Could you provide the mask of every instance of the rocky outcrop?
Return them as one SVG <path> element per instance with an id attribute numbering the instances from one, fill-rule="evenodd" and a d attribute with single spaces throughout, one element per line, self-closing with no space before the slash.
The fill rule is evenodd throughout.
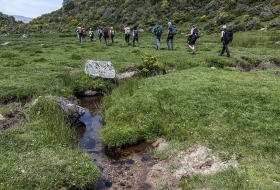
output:
<path id="1" fill-rule="evenodd" d="M 88 60 L 86 63 L 85 68 L 84 70 L 86 74 L 92 77 L 99 77 L 109 79 L 114 79 L 116 78 L 116 74 L 115 70 L 110 61 L 100 61 Z"/>

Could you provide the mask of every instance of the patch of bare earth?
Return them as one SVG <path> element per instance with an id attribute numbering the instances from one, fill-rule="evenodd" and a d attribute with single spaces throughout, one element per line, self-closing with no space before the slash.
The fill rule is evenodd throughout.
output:
<path id="1" fill-rule="evenodd" d="M 26 119 L 25 118 L 24 110 L 26 109 L 26 106 L 22 107 L 20 106 L 18 106 L 14 109 L 5 117 L 0 113 L 0 132 L 3 132 L 14 127 L 16 124 L 22 120 Z"/>
<path id="2" fill-rule="evenodd" d="M 150 169 L 147 175 L 146 183 L 150 185 L 152 189 L 157 189 L 158 187 L 171 189 L 175 189 L 180 190 L 179 183 L 181 179 L 187 177 L 191 177 L 196 174 L 201 173 L 199 174 L 207 175 L 215 173 L 228 168 L 231 166 L 236 167 L 238 166 L 238 162 L 234 161 L 227 162 L 223 161 L 216 155 L 209 148 L 197 145 L 185 151 L 181 151 L 174 155 L 170 155 L 167 160 L 161 160 L 156 162 Z M 163 142 L 165 147 L 167 142 Z M 162 147 L 161 142 L 158 147 Z"/>
<path id="3" fill-rule="evenodd" d="M 274 61 L 261 61 L 261 62 L 256 65 L 257 66 L 245 67 L 240 64 L 242 63 L 237 63 L 236 66 L 240 71 L 248 72 L 251 71 L 257 71 L 267 69 L 279 68 L 280 66 L 280 64 Z M 277 74 L 278 76 L 279 71 L 275 73 Z"/>

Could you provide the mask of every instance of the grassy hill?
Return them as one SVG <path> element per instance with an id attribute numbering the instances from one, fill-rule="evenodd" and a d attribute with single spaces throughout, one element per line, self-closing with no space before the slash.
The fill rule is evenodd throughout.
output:
<path id="1" fill-rule="evenodd" d="M 191 22 L 200 23 L 205 31 L 212 32 L 216 30 L 218 25 L 227 24 L 231 24 L 235 31 L 242 31 L 255 29 L 259 29 L 263 27 L 271 27 L 280 28 L 279 18 L 280 8 L 280 3 L 276 0 L 261 0 L 257 1 L 247 0 L 220 0 L 216 1 L 212 0 L 196 1 L 172 0 L 147 0 L 143 1 L 127 0 L 106 0 L 75 0 L 58 10 L 51 13 L 45 14 L 33 20 L 20 31 L 25 32 L 31 32 L 49 30 L 57 30 L 62 33 L 73 33 L 78 25 L 87 28 L 94 28 L 100 25 L 106 24 L 119 29 L 125 24 L 136 25 L 144 29 L 149 27 L 157 21 L 165 24 L 170 21 L 180 26 L 185 27 Z M 1 30 L 2 32 L 6 29 Z"/>

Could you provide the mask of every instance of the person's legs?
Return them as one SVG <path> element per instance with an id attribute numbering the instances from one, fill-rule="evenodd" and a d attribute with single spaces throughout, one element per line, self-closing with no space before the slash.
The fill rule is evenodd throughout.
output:
<path id="1" fill-rule="evenodd" d="M 160 37 L 156 36 L 156 49 L 159 50 L 161 49 L 160 44 Z"/>
<path id="2" fill-rule="evenodd" d="M 166 42 L 168 49 L 169 51 L 170 49 L 169 40 L 170 40 L 167 36 Z"/>
<path id="3" fill-rule="evenodd" d="M 171 50 L 174 50 L 174 38 L 172 38 L 171 41 Z"/>
<path id="4" fill-rule="evenodd" d="M 230 57 L 230 53 L 228 49 L 228 42 L 225 42 L 225 50 L 227 54 L 227 57 Z"/>
<path id="5" fill-rule="evenodd" d="M 105 45 L 108 46 L 108 38 L 110 37 L 106 36 L 104 37 L 105 39 Z"/>
<path id="6" fill-rule="evenodd" d="M 134 36 L 133 38 L 133 48 L 135 46 L 135 42 L 136 38 Z"/>

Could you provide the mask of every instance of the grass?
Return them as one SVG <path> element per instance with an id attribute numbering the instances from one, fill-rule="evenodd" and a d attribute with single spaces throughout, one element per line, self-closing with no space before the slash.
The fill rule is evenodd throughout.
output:
<path id="1" fill-rule="evenodd" d="M 180 181 L 183 189 L 207 188 L 220 189 L 275 189 L 279 188 L 274 182 L 279 182 L 279 110 L 277 106 L 279 101 L 279 76 L 275 74 L 279 69 L 266 67 L 256 72 L 241 72 L 234 67 L 237 63 L 250 68 L 256 66 L 259 62 L 273 60 L 279 64 L 278 54 L 280 46 L 273 43 L 280 40 L 278 30 L 264 31 L 239 32 L 234 34 L 234 41 L 229 46 L 232 58 L 217 56 L 222 47 L 219 34 L 203 35 L 196 43 L 197 55 L 191 55 L 184 36 L 178 33 L 175 37 L 175 51 L 168 51 L 163 36 L 162 41 L 162 51 L 155 51 L 155 39 L 148 33 L 140 33 L 141 46 L 132 48 L 124 43 L 123 34 L 117 33 L 115 43 L 107 47 L 98 41 L 79 44 L 75 37 L 48 36 L 24 39 L 18 37 L 0 38 L 0 44 L 6 41 L 13 41 L 12 45 L 1 46 L 0 59 L 0 113 L 6 118 L 13 109 L 24 106 L 24 102 L 40 96 L 49 95 L 71 97 L 78 91 L 86 89 L 114 89 L 112 93 L 106 93 L 103 108 L 106 124 L 102 132 L 103 143 L 110 147 L 122 146 L 143 140 L 152 141 L 159 135 L 178 143 L 185 143 L 190 146 L 195 143 L 199 143 L 218 152 L 223 160 L 236 158 L 241 167 L 208 176 L 196 176 Z M 68 124 L 62 118 L 61 113 L 48 102 L 43 99 L 41 103 L 25 112 L 27 120 L 18 124 L 16 128 L 0 134 L 1 147 L 0 189 L 35 189 L 86 188 L 93 185 L 100 175 L 100 173 L 87 155 L 74 149 L 75 135 Z M 125 80 L 117 87 L 109 81 L 86 76 L 83 71 L 86 60 L 90 59 L 104 61 L 111 61 L 118 73 L 135 66 L 142 64 L 141 55 L 145 52 L 155 55 L 162 69 L 167 69 L 167 75 L 159 75 L 148 78 L 137 77 Z"/>

